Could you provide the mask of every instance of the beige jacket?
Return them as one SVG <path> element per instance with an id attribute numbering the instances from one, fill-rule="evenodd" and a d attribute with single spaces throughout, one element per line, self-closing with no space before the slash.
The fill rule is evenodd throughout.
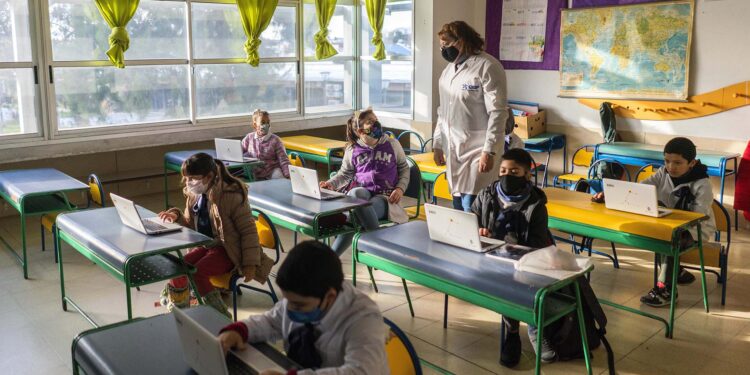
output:
<path id="1" fill-rule="evenodd" d="M 255 266 L 256 270 L 254 279 L 262 283 L 266 281 L 274 261 L 264 253 L 260 245 L 254 218 L 247 200 L 247 191 L 219 181 L 207 192 L 208 202 L 208 208 L 215 240 L 225 249 L 237 272 L 242 274 L 242 267 Z M 167 211 L 178 215 L 177 222 L 182 225 L 197 230 L 197 222 L 194 218 L 192 208 L 198 198 L 186 192 L 187 201 L 184 213 L 176 208 L 172 208 Z"/>

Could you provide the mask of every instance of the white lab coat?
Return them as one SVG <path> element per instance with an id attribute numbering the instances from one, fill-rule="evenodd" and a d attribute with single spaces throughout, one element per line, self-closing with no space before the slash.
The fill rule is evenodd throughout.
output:
<path id="1" fill-rule="evenodd" d="M 500 158 L 504 150 L 504 128 L 508 116 L 506 78 L 503 67 L 498 60 L 485 52 L 470 57 L 456 68 L 454 62 L 447 65 L 439 80 L 439 96 L 438 119 L 433 138 L 433 148 L 443 150 L 447 167 L 447 178 L 452 194 L 477 194 L 497 178 L 499 170 Z M 482 152 L 495 152 L 493 169 L 485 173 L 479 173 L 478 165 Z"/>

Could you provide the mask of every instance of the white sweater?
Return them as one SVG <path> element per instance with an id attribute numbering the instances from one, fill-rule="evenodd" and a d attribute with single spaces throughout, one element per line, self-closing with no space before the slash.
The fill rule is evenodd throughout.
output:
<path id="1" fill-rule="evenodd" d="M 322 367 L 317 370 L 306 369 L 298 371 L 299 375 L 320 374 L 324 375 L 385 374 L 389 373 L 385 349 L 387 330 L 378 306 L 368 296 L 357 290 L 350 283 L 343 281 L 342 288 L 333 305 L 327 312 L 317 327 L 321 333 L 315 345 L 322 358 Z M 288 348 L 288 338 L 290 331 L 302 325 L 290 320 L 287 314 L 287 299 L 282 299 L 270 310 L 262 315 L 252 316 L 243 322 L 248 326 L 248 342 L 260 342 L 284 340 L 284 347 Z"/>

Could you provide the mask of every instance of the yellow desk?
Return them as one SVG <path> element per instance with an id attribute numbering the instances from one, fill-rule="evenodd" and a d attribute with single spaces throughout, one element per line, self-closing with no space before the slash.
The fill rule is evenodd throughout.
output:
<path id="1" fill-rule="evenodd" d="M 446 171 L 446 166 L 444 165 L 440 166 L 435 163 L 433 159 L 433 152 L 426 152 L 428 153 L 415 154 L 410 156 L 415 162 L 418 166 L 420 170 L 422 177 L 422 181 L 430 183 L 434 183 L 437 178 L 439 174 Z"/>
<path id="2" fill-rule="evenodd" d="M 330 173 L 334 158 L 339 158 L 343 157 L 343 153 L 346 146 L 346 142 L 337 140 L 305 135 L 280 137 L 288 153 L 291 152 L 296 152 L 305 160 L 320 163 L 328 164 L 328 172 Z"/>
<path id="3" fill-rule="evenodd" d="M 705 274 L 703 267 L 703 253 L 700 223 L 708 218 L 704 215 L 686 211 L 674 210 L 672 214 L 662 218 L 655 218 L 607 209 L 603 203 L 592 203 L 590 194 L 555 188 L 543 189 L 548 199 L 547 207 L 549 218 L 548 224 L 550 229 L 555 229 L 563 232 L 622 244 L 651 251 L 661 255 L 674 257 L 674 262 L 669 321 L 657 316 L 601 299 L 602 303 L 663 322 L 667 328 L 666 336 L 671 338 L 673 333 L 675 296 L 680 254 L 696 248 L 680 249 L 679 242 L 680 231 L 697 226 L 698 237 L 696 244 L 700 256 L 702 289 L 705 310 L 708 312 L 708 307 Z"/>

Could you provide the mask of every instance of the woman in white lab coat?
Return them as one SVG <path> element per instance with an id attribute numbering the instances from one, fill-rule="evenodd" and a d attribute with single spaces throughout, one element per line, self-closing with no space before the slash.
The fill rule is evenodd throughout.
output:
<path id="1" fill-rule="evenodd" d="M 469 211 L 472 203 L 479 191 L 486 187 L 498 177 L 499 167 L 499 159 L 504 150 L 504 129 L 508 114 L 506 80 L 504 69 L 498 60 L 483 51 L 484 41 L 474 29 L 463 21 L 454 21 L 443 26 L 439 34 L 442 56 L 449 62 L 439 80 L 439 96 L 438 119 L 433 138 L 434 160 L 439 165 L 447 164 L 447 177 L 453 198 L 453 208 Z"/>

